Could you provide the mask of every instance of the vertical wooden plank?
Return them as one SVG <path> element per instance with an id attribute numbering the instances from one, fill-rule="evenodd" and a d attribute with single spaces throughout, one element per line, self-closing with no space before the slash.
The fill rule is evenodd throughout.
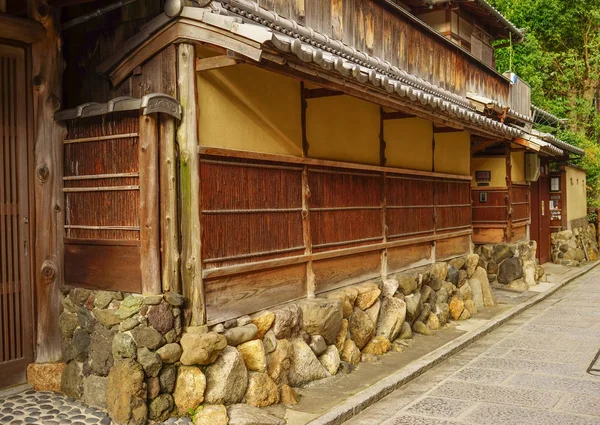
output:
<path id="1" fill-rule="evenodd" d="M 161 280 L 159 252 L 160 227 L 158 193 L 159 189 L 158 172 L 158 118 L 156 114 L 140 116 L 139 133 L 139 166 L 140 200 L 140 266 L 142 281 L 142 294 L 147 295 L 157 295 L 161 293 Z"/>
<path id="2" fill-rule="evenodd" d="M 331 29 L 332 37 L 337 40 L 343 40 L 344 26 L 344 0 L 331 0 Z"/>
<path id="3" fill-rule="evenodd" d="M 510 243 L 512 240 L 512 176 L 511 149 L 510 141 L 505 144 L 506 171 L 507 196 L 506 200 L 507 210 L 507 218 L 506 241 Z"/>
<path id="4" fill-rule="evenodd" d="M 0 96 L 0 121 L 3 131 L 0 131 L 0 136 L 2 139 L 2 144 L 0 147 L 0 165 L 3 167 L 0 171 L 0 205 L 4 206 L 6 210 L 0 218 L 0 264 L 7 264 L 7 260 L 8 256 L 7 251 L 8 247 L 7 240 L 8 231 L 6 227 L 7 218 L 10 211 L 10 201 L 7 196 L 6 186 L 8 181 L 7 177 L 9 166 L 8 161 L 8 157 L 5 152 L 8 147 L 6 117 L 9 107 L 6 95 Z M 6 362 L 9 358 L 8 351 L 9 344 L 8 337 L 8 328 L 9 324 L 7 298 L 8 300 L 8 285 L 9 279 L 7 275 L 7 268 L 3 266 L 0 269 L 0 283 L 1 281 L 0 292 L 1 315 L 2 322 L 0 339 L 3 341 L 2 345 L 3 349 L 0 355 L 0 359 Z M 8 59 L 0 58 L 0 85 L 3 94 L 7 92 L 7 83 L 6 75 L 8 67 Z"/>
<path id="5" fill-rule="evenodd" d="M 18 284 L 18 253 L 19 247 L 17 222 L 18 216 L 14 210 L 18 204 L 17 173 L 18 164 L 16 158 L 17 141 L 16 138 L 16 92 L 15 60 L 11 59 L 7 77 L 8 85 L 8 101 L 11 106 L 8 111 L 7 120 L 8 133 L 9 161 L 10 186 L 8 190 L 9 194 L 9 201 L 13 209 L 13 213 L 9 215 L 8 226 L 8 231 L 9 237 L 8 241 L 9 249 L 8 247 L 9 258 L 8 262 L 9 278 L 9 328 L 10 332 L 9 337 L 11 341 L 10 348 L 10 354 L 12 359 L 17 359 L 16 336 L 18 329 L 18 325 L 16 317 L 15 301 Z"/>
<path id="6" fill-rule="evenodd" d="M 310 191 L 308 175 L 308 166 L 304 166 L 302 174 L 302 215 L 303 237 L 306 255 L 312 254 L 312 247 L 310 207 Z M 309 145 L 307 138 L 306 119 L 306 111 L 308 104 L 304 96 L 304 84 L 302 81 L 300 85 L 301 113 L 301 129 L 302 135 L 303 157 L 308 157 Z M 307 261 L 306 267 L 307 297 L 314 297 L 316 292 L 314 267 L 312 261 Z"/>
<path id="7" fill-rule="evenodd" d="M 178 45 L 177 58 L 177 67 L 178 73 L 177 80 L 179 100 L 183 110 L 182 118 L 177 133 L 177 139 L 180 150 L 180 201 L 182 244 L 182 262 L 181 266 L 182 286 L 182 291 L 189 301 L 186 320 L 193 325 L 200 325 L 205 323 L 205 303 L 202 276 L 200 212 L 199 152 L 198 148 L 197 107 L 196 96 L 201 94 L 196 93 L 195 51 L 193 45 L 183 43 Z"/>
<path id="8" fill-rule="evenodd" d="M 35 229 L 36 233 L 35 266 L 36 273 L 35 282 L 37 309 L 37 339 L 36 362 L 41 363 L 61 360 L 61 338 L 58 320 L 60 314 L 62 296 L 59 290 L 63 283 L 63 239 L 64 227 L 62 187 L 62 141 L 65 137 L 66 133 L 63 127 L 52 118 L 61 105 L 63 61 L 60 49 L 60 17 L 58 9 L 49 8 L 43 0 L 32 0 L 32 17 L 45 27 L 46 35 L 44 40 L 31 46 L 33 83 L 34 144 L 35 168 L 37 177 L 35 185 Z"/>
<path id="9" fill-rule="evenodd" d="M 174 291 L 180 293 L 179 275 L 180 259 L 178 241 L 177 192 L 177 172 L 175 138 L 175 123 L 173 117 L 164 116 L 160 117 L 160 179 L 161 225 L 162 235 L 161 239 L 162 247 L 162 286 L 164 292 Z"/>

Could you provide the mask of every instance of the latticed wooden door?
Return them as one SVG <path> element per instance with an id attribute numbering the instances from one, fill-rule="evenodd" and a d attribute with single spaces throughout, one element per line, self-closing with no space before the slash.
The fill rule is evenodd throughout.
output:
<path id="1" fill-rule="evenodd" d="M 23 49 L 11 46 L 0 45 L 0 388 L 24 382 L 27 364 L 32 361 L 31 319 L 30 262 L 31 250 L 29 240 L 29 207 L 27 105 L 25 54 Z"/>

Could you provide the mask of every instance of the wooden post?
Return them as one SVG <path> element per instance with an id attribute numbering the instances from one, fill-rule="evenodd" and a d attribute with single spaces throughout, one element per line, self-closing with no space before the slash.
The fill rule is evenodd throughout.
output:
<path id="1" fill-rule="evenodd" d="M 46 30 L 45 37 L 41 42 L 33 44 L 31 50 L 32 57 L 34 154 L 35 174 L 34 202 L 35 206 L 35 257 L 34 274 L 35 278 L 37 345 L 35 361 L 39 363 L 54 362 L 61 359 L 61 337 L 59 323 L 62 301 L 61 288 L 63 284 L 64 230 L 64 211 L 62 188 L 62 176 L 63 172 L 62 155 L 63 141 L 66 136 L 65 128 L 53 120 L 54 113 L 61 108 L 62 78 L 63 63 L 60 47 L 60 18 L 58 10 L 48 7 L 43 0 L 34 0 L 30 11 L 31 17 L 42 24 Z"/>
<path id="2" fill-rule="evenodd" d="M 303 235 L 303 239 L 305 247 L 305 254 L 308 255 L 312 254 L 312 243 L 310 223 L 310 210 L 309 206 L 310 190 L 308 179 L 308 166 L 304 166 L 302 174 L 302 213 Z M 300 82 L 301 106 L 301 120 L 302 142 L 302 157 L 308 157 L 309 145 L 307 138 L 306 127 L 306 117 L 307 101 L 305 97 L 304 83 Z M 306 271 L 307 297 L 315 297 L 316 287 L 314 269 L 312 259 L 306 263 Z"/>
<path id="3" fill-rule="evenodd" d="M 512 240 L 512 173 L 511 150 L 511 146 L 509 141 L 505 145 L 506 176 L 507 194 L 506 201 L 507 211 L 506 222 L 507 220 L 506 238 L 506 242 L 510 243 Z"/>
<path id="4" fill-rule="evenodd" d="M 147 295 L 157 295 L 161 293 L 161 280 L 159 250 L 160 238 L 160 230 L 158 192 L 159 188 L 158 173 L 158 117 L 154 114 L 140 117 L 139 134 L 139 170 L 140 192 L 140 240 L 141 244 L 140 251 L 140 263 L 142 283 L 142 294 Z"/>
<path id="5" fill-rule="evenodd" d="M 161 116 L 159 125 L 160 143 L 159 149 L 160 153 L 160 193 L 162 260 L 162 286 L 163 292 L 175 291 L 180 293 L 179 272 L 180 262 L 177 205 L 177 164 L 175 140 L 175 123 L 173 117 Z"/>
<path id="6" fill-rule="evenodd" d="M 382 226 L 383 242 L 387 243 L 387 231 L 386 208 L 387 202 L 386 198 L 387 190 L 387 172 L 382 172 L 382 192 L 381 197 L 382 201 L 381 206 L 381 214 Z M 387 161 L 386 156 L 386 144 L 384 134 L 384 112 L 383 107 L 380 107 L 380 165 L 385 166 Z M 388 251 L 386 247 L 381 253 L 381 278 L 383 279 L 387 277 L 387 265 Z"/>
<path id="7" fill-rule="evenodd" d="M 180 201 L 182 244 L 182 262 L 181 266 L 182 290 L 190 304 L 186 310 L 187 316 L 185 321 L 192 325 L 201 325 L 206 323 L 204 292 L 202 277 L 200 213 L 200 170 L 198 140 L 196 89 L 195 50 L 193 45 L 183 43 L 178 45 L 177 52 L 177 81 L 179 100 L 183 111 L 182 118 L 177 133 L 177 139 L 180 150 Z"/>

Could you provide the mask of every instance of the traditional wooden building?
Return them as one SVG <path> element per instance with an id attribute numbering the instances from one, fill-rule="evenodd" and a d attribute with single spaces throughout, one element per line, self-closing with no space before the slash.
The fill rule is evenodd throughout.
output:
<path id="1" fill-rule="evenodd" d="M 547 135 L 534 134 L 528 86 L 513 75 L 495 72 L 491 41 L 510 38 L 517 43 L 524 35 L 483 0 L 465 3 L 406 1 L 251 1 L 247 0 L 115 2 L 96 11 L 99 3 L 73 0 L 30 1 L 25 8 L 11 1 L 0 3 L 1 164 L 0 183 L 2 276 L 0 359 L 0 387 L 23 381 L 26 364 L 60 361 L 62 293 L 74 288 L 155 295 L 173 291 L 183 293 L 186 301 L 184 325 L 211 325 L 362 282 L 382 280 L 409 269 L 471 254 L 473 243 L 511 243 L 537 235 L 529 226 L 545 183 L 536 186 L 536 170 L 550 177 L 547 161 L 563 160 L 582 151 Z"/>

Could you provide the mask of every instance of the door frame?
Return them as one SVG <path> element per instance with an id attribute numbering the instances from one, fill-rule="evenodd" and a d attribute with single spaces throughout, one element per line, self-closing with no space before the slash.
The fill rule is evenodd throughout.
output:
<path id="1" fill-rule="evenodd" d="M 22 318 L 23 356 L 16 360 L 0 363 L 0 388 L 26 383 L 26 376 L 27 366 L 35 360 L 35 309 L 36 305 L 34 288 L 35 282 L 34 275 L 35 247 L 35 210 L 34 185 L 32 169 L 34 161 L 32 92 L 31 77 L 31 50 L 29 45 L 9 40 L 0 39 L 0 53 L 12 52 L 17 56 L 22 57 L 22 65 L 23 73 L 19 76 L 22 94 L 20 109 L 25 123 L 21 129 L 25 142 L 16 153 L 16 159 L 25 165 L 19 170 L 17 177 L 21 183 L 18 187 L 20 192 L 20 226 L 22 236 L 18 242 L 21 250 L 21 270 Z"/>
<path id="2" fill-rule="evenodd" d="M 549 166 L 548 161 L 541 160 L 540 176 L 537 181 L 531 183 L 531 199 L 530 203 L 531 211 L 531 216 L 530 239 L 537 241 L 537 247 L 536 256 L 540 263 L 543 264 L 551 260 L 550 225 L 550 195 Z"/>

